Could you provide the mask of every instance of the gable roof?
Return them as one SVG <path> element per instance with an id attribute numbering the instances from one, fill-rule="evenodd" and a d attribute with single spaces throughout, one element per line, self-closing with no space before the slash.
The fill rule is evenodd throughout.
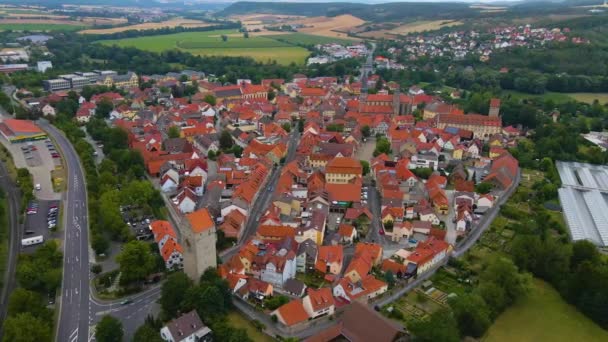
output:
<path id="1" fill-rule="evenodd" d="M 282 317 L 286 325 L 289 326 L 306 321 L 309 317 L 303 306 L 301 299 L 295 299 L 284 305 L 280 307 L 275 311 Z"/>

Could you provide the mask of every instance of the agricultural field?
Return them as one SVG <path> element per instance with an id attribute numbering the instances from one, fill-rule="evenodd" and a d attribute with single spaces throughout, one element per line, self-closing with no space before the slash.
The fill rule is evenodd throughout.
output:
<path id="1" fill-rule="evenodd" d="M 366 21 L 351 15 L 341 15 L 334 17 L 313 17 L 295 21 L 295 23 L 304 25 L 305 26 L 297 31 L 299 32 L 328 37 L 339 38 L 348 38 L 347 32 L 351 31 L 358 26 L 363 25 Z"/>
<path id="2" fill-rule="evenodd" d="M 355 39 L 348 36 L 347 32 L 354 30 L 356 27 L 365 23 L 365 21 L 351 15 L 342 15 L 334 17 L 327 17 L 323 16 L 313 17 L 304 17 L 284 15 L 255 14 L 255 15 L 236 16 L 232 19 L 239 20 L 249 31 L 256 30 L 260 32 L 251 32 L 253 36 L 285 35 L 287 32 L 271 31 L 264 28 L 266 26 L 294 25 L 300 27 L 296 30 L 301 33 L 326 37 L 345 39 Z"/>
<path id="3" fill-rule="evenodd" d="M 300 33 L 294 33 L 290 34 L 285 34 L 269 36 L 266 38 L 269 38 L 285 42 L 296 45 L 309 45 L 324 44 L 335 43 L 342 44 L 346 45 L 355 43 L 356 41 L 349 39 L 334 38 L 315 35 Z"/>
<path id="4" fill-rule="evenodd" d="M 202 21 L 189 19 L 177 18 L 172 19 L 160 22 L 152 22 L 133 25 L 112 28 L 102 29 L 89 29 L 78 32 L 84 34 L 109 34 L 127 31 L 128 30 L 144 30 L 164 28 L 167 27 L 172 28 L 180 26 L 185 28 L 202 27 L 210 26 L 211 24 Z"/>
<path id="5" fill-rule="evenodd" d="M 496 342 L 519 341 L 524 342 L 547 341 L 584 341 L 591 342 L 608 341 L 608 333 L 562 299 L 557 291 L 548 284 L 536 278 L 532 284 L 531 290 L 527 297 L 521 300 L 505 311 L 495 322 L 481 340 L 485 342 Z"/>
<path id="6" fill-rule="evenodd" d="M 253 36 L 249 38 L 244 38 L 243 34 L 235 30 L 217 30 L 205 32 L 188 32 L 166 35 L 130 38 L 115 40 L 106 40 L 100 41 L 102 44 L 134 47 L 145 50 L 159 52 L 173 49 L 177 49 L 197 55 L 240 56 L 247 56 L 263 62 L 274 60 L 282 64 L 288 64 L 292 62 L 302 64 L 309 54 L 309 50 L 267 37 Z M 226 36 L 227 40 L 223 41 L 222 36 Z"/>
<path id="7" fill-rule="evenodd" d="M 50 22 L 47 20 L 43 22 L 38 21 L 24 22 L 21 19 L 20 22 L 14 22 L 8 23 L 3 20 L 0 20 L 0 31 L 12 30 L 15 31 L 74 31 L 81 30 L 87 26 L 82 24 L 83 23 L 56 21 Z"/>
<path id="8" fill-rule="evenodd" d="M 450 27 L 462 25 L 464 22 L 453 20 L 432 20 L 428 21 L 418 21 L 402 24 L 394 28 L 388 29 L 384 29 L 358 33 L 359 36 L 373 38 L 393 38 L 397 35 L 406 35 L 411 33 L 429 31 L 438 30 L 445 27 Z"/>

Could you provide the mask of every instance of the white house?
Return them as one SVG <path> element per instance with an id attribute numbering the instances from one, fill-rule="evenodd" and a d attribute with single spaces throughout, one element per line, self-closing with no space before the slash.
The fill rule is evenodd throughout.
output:
<path id="1" fill-rule="evenodd" d="M 307 295 L 303 299 L 303 303 L 304 309 L 310 318 L 314 318 L 325 315 L 333 315 L 335 308 L 335 303 L 332 292 L 331 288 L 327 287 L 322 288 L 318 289 L 307 288 Z"/>
<path id="2" fill-rule="evenodd" d="M 194 191 L 187 187 L 184 187 L 177 196 L 174 197 L 173 202 L 183 214 L 194 212 L 196 208 L 196 201 L 197 197 Z"/>
<path id="3" fill-rule="evenodd" d="M 47 104 L 41 109 L 43 116 L 55 116 L 56 114 L 55 108 L 50 105 L 51 104 Z"/>
<path id="4" fill-rule="evenodd" d="M 418 213 L 419 214 L 419 218 L 421 221 L 432 222 L 430 223 L 434 225 L 438 225 L 440 224 L 440 220 L 439 219 L 433 210 L 429 208 Z"/>
<path id="5" fill-rule="evenodd" d="M 212 330 L 205 326 L 202 322 L 196 311 L 192 311 L 181 316 L 180 317 L 169 322 L 161 329 L 160 333 L 162 340 L 170 342 L 212 342 Z"/>
<path id="6" fill-rule="evenodd" d="M 289 253 L 285 256 L 272 256 L 262 269 L 260 275 L 260 279 L 271 284 L 275 287 L 281 288 L 287 279 L 295 278 L 296 272 L 296 259 L 294 253 Z"/>
<path id="7" fill-rule="evenodd" d="M 477 200 L 477 207 L 485 207 L 489 208 L 493 206 L 494 201 L 494 197 L 491 195 L 487 194 L 485 195 L 481 195 Z"/>
<path id="8" fill-rule="evenodd" d="M 160 183 L 161 189 L 164 193 L 168 193 L 176 191 L 179 181 L 179 174 L 176 170 L 172 169 L 168 169 L 163 175 L 160 180 Z"/>

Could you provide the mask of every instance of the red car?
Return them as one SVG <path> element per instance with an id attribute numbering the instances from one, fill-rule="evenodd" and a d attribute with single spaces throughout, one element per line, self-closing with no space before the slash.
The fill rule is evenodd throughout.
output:
<path id="1" fill-rule="evenodd" d="M 53 153 L 51 154 L 52 158 L 58 158 L 61 156 L 57 153 Z"/>
<path id="2" fill-rule="evenodd" d="M 380 229 L 379 232 L 380 235 L 385 235 L 385 231 L 382 229 Z"/>
<path id="3" fill-rule="evenodd" d="M 32 146 L 29 148 L 33 151 L 36 151 L 38 149 L 34 146 Z"/>

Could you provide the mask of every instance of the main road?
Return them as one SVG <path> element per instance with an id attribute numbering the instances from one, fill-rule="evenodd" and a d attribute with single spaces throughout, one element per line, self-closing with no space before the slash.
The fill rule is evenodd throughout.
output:
<path id="1" fill-rule="evenodd" d="M 61 150 L 67 168 L 66 172 L 67 190 L 64 197 L 63 213 L 64 235 L 64 260 L 62 290 L 60 297 L 58 326 L 56 334 L 56 341 L 72 342 L 89 340 L 89 286 L 90 278 L 88 228 L 87 201 L 86 185 L 83 171 L 77 154 L 72 145 L 64 135 L 46 121 L 41 120 L 37 123 L 53 138 Z"/>
<path id="2" fill-rule="evenodd" d="M 5 210 L 5 215 L 8 215 L 9 222 L 9 226 L 4 228 L 9 229 L 9 246 L 7 262 L 3 281 L 2 293 L 0 295 L 0 322 L 3 322 L 7 313 L 8 299 L 9 292 L 10 294 L 14 286 L 14 278 L 17 256 L 19 250 L 21 234 L 20 235 L 18 220 L 20 201 L 19 190 L 11 179 L 4 163 L 0 161 L 0 186 L 4 192 L 4 194 L 8 200 L 8 206 Z M 0 324 L 0 341 L 2 337 L 2 327 Z"/>

